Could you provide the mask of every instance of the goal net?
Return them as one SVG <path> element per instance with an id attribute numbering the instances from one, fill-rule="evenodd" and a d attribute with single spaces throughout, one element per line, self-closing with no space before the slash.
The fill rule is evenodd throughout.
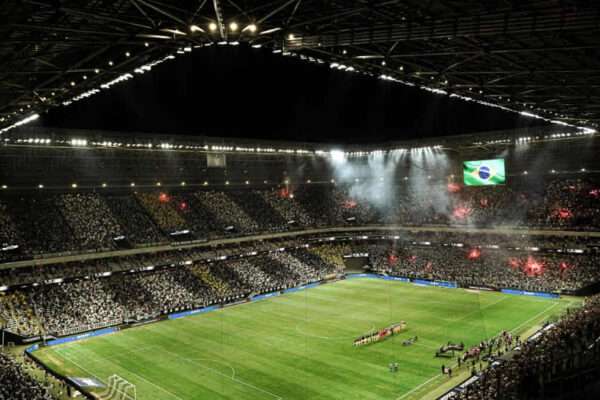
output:
<path id="1" fill-rule="evenodd" d="M 137 400 L 137 395 L 136 386 L 123 378 L 117 375 L 113 375 L 108 378 L 106 390 L 98 396 L 102 400 Z"/>

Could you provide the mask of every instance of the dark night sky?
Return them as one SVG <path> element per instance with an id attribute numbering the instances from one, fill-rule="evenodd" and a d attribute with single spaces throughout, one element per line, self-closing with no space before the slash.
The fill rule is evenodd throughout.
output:
<path id="1" fill-rule="evenodd" d="M 56 127 L 179 134 L 346 143 L 362 143 L 446 135 L 520 127 L 539 122 L 509 113 L 373 78 L 331 69 L 327 64 L 320 65 L 303 62 L 295 58 L 272 54 L 268 49 L 254 49 L 243 46 L 214 46 L 183 55 L 127 82 L 115 85 L 112 89 L 69 106 L 53 109 L 40 120 L 42 125 Z"/>

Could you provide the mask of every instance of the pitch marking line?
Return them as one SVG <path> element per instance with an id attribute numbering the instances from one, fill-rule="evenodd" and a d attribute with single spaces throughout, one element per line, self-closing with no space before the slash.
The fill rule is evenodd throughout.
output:
<path id="1" fill-rule="evenodd" d="M 462 315 L 458 318 L 452 319 L 449 320 L 447 325 L 451 324 L 455 322 L 461 321 L 465 319 L 473 314 L 480 313 L 484 310 L 494 306 L 510 298 L 507 296 L 499 299 L 493 302 L 482 307 L 478 307 L 478 308 L 464 315 Z"/>
<path id="2" fill-rule="evenodd" d="M 550 305 L 550 306 L 543 310 L 539 313 L 534 316 L 521 324 L 515 328 L 514 328 L 510 331 L 513 332 L 519 329 L 531 321 L 537 318 L 541 315 L 549 311 L 560 303 L 556 302 L 555 303 Z"/>
<path id="3" fill-rule="evenodd" d="M 150 381 L 136 373 L 122 366 L 118 365 L 107 359 L 101 356 L 99 356 L 105 363 L 108 362 L 111 364 L 116 365 L 120 368 L 135 376 L 141 380 L 168 394 L 173 397 L 179 400 L 185 400 L 168 390 Z M 90 374 L 94 377 L 98 379 L 98 377 L 91 373 L 69 357 L 61 351 L 59 354 L 77 366 L 85 372 Z"/>
<path id="4" fill-rule="evenodd" d="M 234 376 L 228 376 L 220 371 L 214 369 L 206 366 L 192 359 L 185 357 L 179 355 L 170 351 L 163 349 L 156 349 L 159 351 L 169 354 L 174 357 L 190 362 L 204 369 L 210 370 L 218 375 L 225 377 L 233 381 L 241 384 L 261 392 L 269 395 L 279 400 L 283 400 L 283 397 L 277 395 L 273 393 L 253 385 L 243 381 L 235 377 L 235 369 L 230 366 L 234 372 Z"/>
<path id="5" fill-rule="evenodd" d="M 419 389 L 424 386 L 428 384 L 432 381 L 438 378 L 438 377 L 442 375 L 441 373 L 436 375 L 419 385 L 403 395 L 397 398 L 396 400 L 400 400 L 405 398 L 406 397 Z"/>
<path id="6" fill-rule="evenodd" d="M 75 361 L 70 357 L 65 354 L 64 351 L 66 349 L 54 349 L 52 350 L 60 356 L 60 357 L 64 358 L 77 367 L 86 373 L 97 379 L 101 382 L 104 382 L 99 377 L 92 373 L 88 370 Z"/>
<path id="7" fill-rule="evenodd" d="M 514 332 L 531 321 L 537 318 L 541 315 L 549 311 L 560 303 L 555 302 L 531 318 L 522 323 L 516 327 L 510 330 L 510 332 Z M 403 395 L 397 398 L 396 400 L 401 400 L 418 390 L 432 381 L 443 375 L 441 372 L 411 390 Z M 457 364 L 456 363 L 450 368 L 454 368 Z M 490 304 L 491 305 L 499 303 L 499 301 L 494 303 Z"/>

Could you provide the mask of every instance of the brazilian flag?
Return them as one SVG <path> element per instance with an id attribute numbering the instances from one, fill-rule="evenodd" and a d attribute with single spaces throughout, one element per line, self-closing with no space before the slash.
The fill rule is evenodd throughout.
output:
<path id="1" fill-rule="evenodd" d="M 504 159 L 495 159 L 491 160 L 467 161 L 463 163 L 464 179 L 464 184 L 468 186 L 495 185 L 505 184 L 506 179 Z"/>

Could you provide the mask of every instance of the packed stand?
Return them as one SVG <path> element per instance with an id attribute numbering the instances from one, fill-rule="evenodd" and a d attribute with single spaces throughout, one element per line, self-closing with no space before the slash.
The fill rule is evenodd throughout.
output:
<path id="1" fill-rule="evenodd" d="M 579 179 L 559 179 L 537 186 L 520 186 L 465 187 L 458 183 L 423 185 L 407 184 L 385 186 L 385 194 L 373 193 L 366 188 L 360 193 L 356 187 L 333 184 L 309 184 L 296 187 L 283 187 L 276 189 L 211 191 L 137 192 L 128 194 L 90 193 L 49 194 L 42 192 L 25 196 L 8 196 L 0 201 L 0 245 L 19 245 L 18 251 L 0 251 L 0 262 L 46 254 L 108 249 L 123 246 L 123 242 L 115 243 L 114 238 L 127 239 L 124 245 L 139 246 L 195 239 L 216 239 L 230 236 L 285 231 L 292 229 L 337 227 L 359 225 L 397 224 L 407 226 L 439 225 L 456 227 L 491 227 L 593 230 L 600 229 L 600 185 Z M 176 232 L 183 235 L 171 236 Z"/>
<path id="2" fill-rule="evenodd" d="M 261 195 L 259 191 L 253 190 L 237 190 L 226 193 L 237 205 L 259 225 L 259 232 L 280 232 L 288 230 L 289 226 L 287 221 L 269 205 Z"/>
<path id="3" fill-rule="evenodd" d="M 600 185 L 596 185 L 580 179 L 568 179 L 566 180 L 557 180 L 550 183 L 546 188 L 543 205 L 534 217 L 537 217 L 537 224 L 541 226 L 549 226 L 559 228 L 589 229 L 593 227 L 600 227 Z"/>
<path id="4" fill-rule="evenodd" d="M 170 195 L 163 193 L 147 193 L 137 192 L 136 195 L 137 199 L 148 212 L 156 223 L 161 229 L 167 235 L 177 231 L 185 230 L 187 228 L 185 219 L 179 214 L 170 200 Z"/>
<path id="5" fill-rule="evenodd" d="M 292 279 L 292 283 L 286 287 L 291 287 L 319 280 L 323 278 L 327 275 L 328 267 L 323 262 L 320 266 L 316 263 L 312 265 L 307 264 L 288 252 L 274 252 L 269 254 L 269 258 L 274 261 L 271 266 L 270 272 L 290 277 L 287 279 Z"/>
<path id="6" fill-rule="evenodd" d="M 30 306 L 41 321 L 44 334 L 56 335 L 60 336 L 93 329 L 122 322 L 125 311 L 121 304 L 115 301 L 109 288 L 107 280 L 99 279 L 91 279 L 58 284 L 43 285 L 28 291 L 28 300 Z"/>
<path id="7" fill-rule="evenodd" d="M 129 242 L 136 244 L 152 244 L 166 241 L 166 237 L 161 232 L 150 216 L 141 206 L 134 196 L 124 195 L 122 196 L 105 196 L 104 200 L 112 212 L 116 220 L 119 221 L 122 228 L 122 232 L 126 237 Z"/>
<path id="8" fill-rule="evenodd" d="M 170 312 L 201 307 L 214 303 L 216 296 L 212 289 L 202 282 L 194 278 L 193 274 L 184 268 L 176 267 L 152 272 L 138 273 L 127 276 L 126 279 L 111 279 L 111 288 L 120 302 L 124 304 L 129 318 L 141 319 Z M 138 296 L 130 296 L 130 287 L 134 287 Z"/>
<path id="9" fill-rule="evenodd" d="M 223 263 L 225 268 L 230 269 L 238 276 L 245 287 L 249 288 L 250 293 L 264 293 L 282 289 L 284 284 L 274 276 L 264 271 L 258 265 L 263 259 L 255 258 L 257 259 L 244 259 L 234 260 Z"/>
<path id="10" fill-rule="evenodd" d="M 17 228 L 14 224 L 10 215 L 5 205 L 0 202 L 0 262 L 5 260 L 9 261 L 12 257 L 10 246 L 19 246 L 23 243 L 19 236 Z"/>
<path id="11" fill-rule="evenodd" d="M 211 288 L 214 293 L 213 297 L 220 301 L 227 301 L 238 297 L 244 292 L 244 288 L 240 286 L 238 280 L 236 280 L 234 275 L 230 275 L 231 280 L 222 279 L 214 273 L 219 269 L 219 265 L 200 264 L 196 264 L 188 267 L 191 272 L 208 287 Z"/>
<path id="12" fill-rule="evenodd" d="M 316 275 L 319 279 L 323 279 L 329 276 L 333 276 L 336 272 L 340 272 L 339 265 L 334 264 L 323 258 L 319 255 L 306 249 L 296 249 L 288 253 L 302 263 L 310 267 L 315 271 Z"/>
<path id="13" fill-rule="evenodd" d="M 31 196 L 6 199 L 5 204 L 23 240 L 24 251 L 32 255 L 55 253 L 60 253 L 79 250 L 80 247 L 64 217 L 54 197 Z"/>
<path id="14" fill-rule="evenodd" d="M 335 271 L 342 272 L 345 268 L 344 255 L 350 255 L 353 251 L 350 245 L 344 244 L 330 244 L 332 245 L 311 246 L 308 251 L 318 256 L 325 261 L 334 267 Z"/>
<path id="15" fill-rule="evenodd" d="M 40 335 L 42 331 L 41 323 L 28 303 L 26 296 L 20 291 L 15 293 L 0 293 L 0 326 L 9 331 L 18 335 L 31 337 Z"/>
<path id="16" fill-rule="evenodd" d="M 463 286 L 481 286 L 499 288 L 510 288 L 544 292 L 575 291 L 600 280 L 600 272 L 597 267 L 600 262 L 600 256 L 595 254 L 577 255 L 534 254 L 482 249 L 478 247 L 468 248 L 438 245 L 428 246 L 408 246 L 374 245 L 369 247 L 369 262 L 373 269 L 379 272 L 412 278 L 454 281 Z"/>
<path id="17" fill-rule="evenodd" d="M 247 234 L 256 233 L 260 231 L 259 226 L 249 215 L 224 192 L 209 191 L 205 192 L 197 192 L 196 196 L 204 207 L 210 211 L 220 223 L 221 232 L 232 230 L 240 233 Z"/>
<path id="18" fill-rule="evenodd" d="M 176 252 L 165 252 L 161 257 L 151 254 L 138 258 L 125 257 L 120 261 L 101 260 L 46 267 L 47 275 L 36 278 L 45 278 L 60 274 L 61 278 L 55 278 L 38 280 L 34 279 L 36 269 L 29 270 L 30 275 L 20 275 L 19 285 L 25 280 L 33 285 L 12 290 L 0 296 L 0 320 L 4 321 L 10 331 L 25 336 L 48 335 L 61 336 L 131 321 L 146 319 L 172 312 L 203 307 L 213 304 L 233 301 L 253 294 L 289 288 L 324 278 L 335 271 L 335 267 L 314 254 L 301 248 L 290 253 L 277 251 L 238 259 L 210 261 L 185 261 L 181 258 L 189 255 Z"/>
<path id="19" fill-rule="evenodd" d="M 329 187 L 314 185 L 309 185 L 293 192 L 294 198 L 310 216 L 315 221 L 316 227 L 337 226 L 344 225 L 345 222 L 341 204 L 338 204 Z"/>
<path id="20" fill-rule="evenodd" d="M 338 209 L 343 222 L 352 224 L 367 225 L 380 222 L 380 215 L 375 207 L 363 197 L 364 193 L 361 193 L 360 196 L 352 196 L 352 194 L 345 190 L 335 185 L 331 190 L 331 197 L 334 203 L 334 207 Z"/>
<path id="21" fill-rule="evenodd" d="M 114 239 L 122 234 L 122 229 L 116 221 L 110 209 L 99 195 L 93 194 L 66 194 L 58 197 L 57 202 L 75 238 L 82 249 L 110 249 L 114 247 Z"/>
<path id="22" fill-rule="evenodd" d="M 53 400 L 54 398 L 48 389 L 44 387 L 24 370 L 23 366 L 8 355 L 0 352 L 0 400 Z"/>
<path id="23" fill-rule="evenodd" d="M 201 239 L 211 239 L 223 236 L 223 231 L 218 228 L 221 224 L 215 216 L 201 204 L 200 200 L 193 194 L 184 193 L 180 193 L 173 196 L 173 200 L 177 206 L 179 214 L 186 220 L 195 237 Z"/>
<path id="24" fill-rule="evenodd" d="M 274 210 L 280 214 L 282 218 L 286 221 L 288 225 L 303 227 L 311 227 L 315 225 L 315 221 L 302 207 L 294 198 L 294 196 L 286 189 L 281 189 L 279 190 L 264 190 L 258 192 L 263 198 Z"/>

